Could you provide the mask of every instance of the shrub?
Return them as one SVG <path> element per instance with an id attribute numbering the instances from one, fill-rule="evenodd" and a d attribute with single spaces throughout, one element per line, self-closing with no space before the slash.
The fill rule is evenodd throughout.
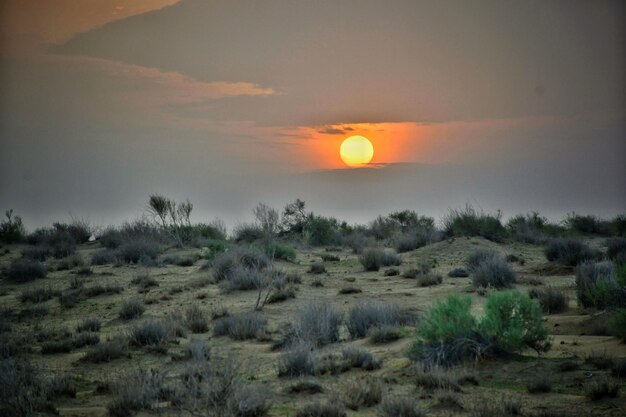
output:
<path id="1" fill-rule="evenodd" d="M 20 283 L 28 282 L 37 279 L 46 277 L 47 271 L 44 265 L 37 261 L 33 261 L 25 259 L 17 259 L 12 261 L 8 269 L 5 273 L 6 276 L 9 280 Z"/>
<path id="2" fill-rule="evenodd" d="M 137 264 L 143 259 L 155 260 L 161 251 L 160 245 L 154 241 L 143 239 L 135 239 L 133 240 L 125 241 L 117 248 L 116 253 L 117 259 L 123 262 Z"/>
<path id="3" fill-rule="evenodd" d="M 141 410 L 151 410 L 156 403 L 174 400 L 175 390 L 165 384 L 165 373 L 153 371 L 148 372 L 140 371 L 132 374 L 126 375 L 113 385 L 112 389 L 113 393 L 113 400 L 106 406 L 110 417 L 128 417 Z"/>
<path id="4" fill-rule="evenodd" d="M 52 256 L 52 249 L 48 246 L 30 246 L 23 249 L 22 252 L 22 256 L 23 258 L 42 262 Z"/>
<path id="5" fill-rule="evenodd" d="M 417 330 L 419 337 L 428 342 L 444 342 L 456 339 L 470 338 L 476 326 L 476 320 L 470 313 L 470 307 L 472 300 L 469 296 L 451 295 L 444 301 L 437 301 L 422 319 Z"/>
<path id="6" fill-rule="evenodd" d="M 74 347 L 71 339 L 65 339 L 63 340 L 58 340 L 50 341 L 42 343 L 41 349 L 41 353 L 44 355 L 50 354 L 65 353 L 70 353 L 73 347 Z"/>
<path id="7" fill-rule="evenodd" d="M 510 288 L 516 281 L 516 275 L 514 271 L 502 256 L 497 255 L 486 259 L 479 263 L 477 268 L 473 271 L 472 280 L 473 286 L 477 288 L 481 287 L 486 288 Z"/>
<path id="8" fill-rule="evenodd" d="M 436 366 L 427 367 L 417 365 L 415 369 L 414 381 L 416 386 L 429 390 L 443 390 L 451 392 L 461 392 L 461 388 L 454 373 Z"/>
<path id="9" fill-rule="evenodd" d="M 9 244 L 22 242 L 25 238 L 26 233 L 23 224 L 22 220 L 20 216 L 13 216 L 13 211 L 14 210 L 10 209 L 5 212 L 6 219 L 3 219 L 0 223 L 0 242 Z"/>
<path id="10" fill-rule="evenodd" d="M 120 309 L 119 316 L 121 319 L 128 320 L 139 317 L 144 313 L 145 309 L 143 302 L 137 299 L 133 298 L 127 300 L 122 304 Z"/>
<path id="11" fill-rule="evenodd" d="M 253 312 L 246 313 L 242 313 L 221 318 L 214 323 L 213 336 L 224 336 L 226 335 L 235 340 L 243 340 L 256 338 L 264 332 L 267 322 L 260 314 Z"/>
<path id="12" fill-rule="evenodd" d="M 195 339 L 193 339 L 185 346 L 184 351 L 185 358 L 196 361 L 200 362 L 204 362 L 208 361 L 211 355 L 210 352 L 210 348 L 206 341 Z"/>
<path id="13" fill-rule="evenodd" d="M 38 303 L 46 301 L 61 294 L 60 290 L 55 290 L 48 286 L 49 287 L 42 287 L 23 290 L 20 295 L 20 301 L 24 303 L 25 302 Z"/>
<path id="14" fill-rule="evenodd" d="M 606 308 L 623 305 L 626 301 L 626 290 L 623 289 L 616 280 L 614 267 L 612 262 L 604 261 L 606 262 L 584 262 L 579 265 L 576 271 L 576 283 L 578 302 L 584 307 Z"/>
<path id="15" fill-rule="evenodd" d="M 529 290 L 529 296 L 534 299 L 537 299 L 544 313 L 551 314 L 560 313 L 568 309 L 568 297 L 559 290 L 553 287 L 549 286 L 544 289 L 533 289 Z"/>
<path id="16" fill-rule="evenodd" d="M 214 280 L 217 282 L 230 278 L 230 276 L 236 273 L 238 268 L 260 271 L 266 269 L 269 265 L 269 260 L 265 254 L 254 248 L 238 247 L 233 250 L 218 255 L 213 262 L 214 274 Z"/>
<path id="17" fill-rule="evenodd" d="M 386 325 L 378 327 L 374 327 L 369 330 L 368 334 L 370 341 L 374 344 L 382 344 L 391 342 L 400 339 L 402 335 L 398 328 L 392 326 Z"/>
<path id="18" fill-rule="evenodd" d="M 430 243 L 431 237 L 427 235 L 420 234 L 408 232 L 400 235 L 395 239 L 395 248 L 398 253 L 408 252 L 425 246 Z"/>
<path id="19" fill-rule="evenodd" d="M 244 267 L 238 264 L 227 276 L 224 280 L 220 282 L 220 288 L 227 293 L 234 291 L 244 291 L 256 289 L 264 285 L 264 277 L 265 272 L 257 269 Z"/>
<path id="20" fill-rule="evenodd" d="M 503 240 L 506 235 L 506 231 L 501 222 L 501 214 L 499 211 L 496 215 L 486 214 L 482 212 L 478 212 L 472 207 L 468 205 L 464 209 L 452 210 L 443 218 L 444 234 L 449 237 L 456 236 L 481 236 L 489 240 L 499 242 Z"/>
<path id="21" fill-rule="evenodd" d="M 85 346 L 89 346 L 97 344 L 100 342 L 99 336 L 97 333 L 87 332 L 85 333 L 81 333 L 72 339 L 72 343 L 74 348 L 80 348 Z"/>
<path id="22" fill-rule="evenodd" d="M 362 291 L 360 288 L 352 286 L 347 286 L 340 288 L 340 290 L 338 292 L 339 295 L 344 295 L 361 293 Z"/>
<path id="23" fill-rule="evenodd" d="M 389 268 L 384 271 L 383 275 L 388 277 L 391 276 L 395 276 L 399 275 L 400 272 L 398 268 L 394 267 L 390 268 Z"/>
<path id="24" fill-rule="evenodd" d="M 31 366 L 29 362 L 10 357 L 0 359 L 0 399 L 0 411 L 3 415 L 10 416 L 33 416 L 39 411 L 44 411 L 48 403 L 47 398 L 48 394 L 45 383 L 35 368 Z"/>
<path id="25" fill-rule="evenodd" d="M 544 372 L 540 372 L 532 377 L 529 381 L 528 379 L 526 386 L 528 393 L 534 394 L 539 393 L 547 393 L 551 391 L 554 383 L 552 377 L 548 374 Z"/>
<path id="26" fill-rule="evenodd" d="M 462 277 L 467 277 L 469 276 L 469 272 L 467 269 L 463 268 L 453 268 L 448 274 L 449 277 L 459 278 Z"/>
<path id="27" fill-rule="evenodd" d="M 235 417 L 261 417 L 266 416 L 271 406 L 271 393 L 267 387 L 250 384 L 244 384 L 242 385 L 237 385 L 230 400 L 232 412 Z"/>
<path id="28" fill-rule="evenodd" d="M 442 283 L 443 279 L 441 275 L 432 275 L 428 274 L 430 275 L 421 275 L 417 277 L 417 283 L 418 287 L 424 287 L 438 285 Z"/>
<path id="29" fill-rule="evenodd" d="M 418 407 L 418 402 L 414 398 L 406 396 L 407 397 L 388 397 L 383 400 L 380 406 L 380 412 L 383 417 L 425 417 L 425 413 Z"/>
<path id="30" fill-rule="evenodd" d="M 421 358 L 425 360 L 425 346 L 437 346 L 444 347 L 454 343 L 458 340 L 471 340 L 477 326 L 477 320 L 470 314 L 471 296 L 452 294 L 443 301 L 437 301 L 429 310 L 421 321 L 417 329 L 418 340 L 414 342 L 409 351 L 409 356 L 415 359 Z M 456 349 L 453 355 L 441 358 L 434 358 L 434 362 L 462 360 L 471 353 L 468 346 L 459 346 L 466 349 Z"/>
<path id="31" fill-rule="evenodd" d="M 57 262 L 56 269 L 59 271 L 66 270 L 70 270 L 84 265 L 84 261 L 81 256 L 77 254 L 72 255 L 61 259 Z"/>
<path id="32" fill-rule="evenodd" d="M 295 298 L 296 296 L 296 291 L 294 286 L 290 284 L 287 284 L 285 279 L 280 280 L 276 280 L 273 287 L 271 292 L 267 300 L 267 303 L 270 304 L 285 301 L 288 299 Z"/>
<path id="33" fill-rule="evenodd" d="M 185 322 L 188 328 L 194 333 L 204 333 L 208 331 L 208 320 L 207 316 L 201 309 L 194 305 L 192 305 L 186 310 L 185 317 Z"/>
<path id="34" fill-rule="evenodd" d="M 128 341 L 119 337 L 114 339 L 94 345 L 91 349 L 86 352 L 82 359 L 84 361 L 92 363 L 99 363 L 108 362 L 122 357 L 126 355 Z"/>
<path id="35" fill-rule="evenodd" d="M 478 268 L 480 264 L 492 258 L 496 257 L 501 256 L 499 253 L 491 249 L 484 248 L 480 248 L 472 251 L 468 256 L 465 262 L 467 268 L 470 272 L 474 272 Z"/>
<path id="36" fill-rule="evenodd" d="M 619 238 L 612 238 L 607 241 L 607 254 L 608 258 L 615 261 L 619 261 L 626 262 L 626 238 L 621 237 Z"/>
<path id="37" fill-rule="evenodd" d="M 311 378 L 312 379 L 303 379 L 296 382 L 287 388 L 287 392 L 292 393 L 305 393 L 312 394 L 321 393 L 325 391 L 321 383 L 316 380 Z"/>
<path id="38" fill-rule="evenodd" d="M 196 261 L 196 256 L 184 256 L 176 255 L 168 254 L 170 255 L 165 255 L 160 258 L 161 262 L 168 265 L 175 265 L 183 267 L 188 267 L 193 266 Z"/>
<path id="39" fill-rule="evenodd" d="M 322 254 L 321 257 L 322 261 L 325 262 L 339 262 L 340 260 L 340 259 L 337 255 L 329 254 Z"/>
<path id="40" fill-rule="evenodd" d="M 534 212 L 524 215 L 518 215 L 511 218 L 507 223 L 507 228 L 514 239 L 520 242 L 534 244 L 539 244 L 545 241 L 546 232 L 549 227 L 547 219 L 536 212 Z"/>
<path id="41" fill-rule="evenodd" d="M 358 368 L 369 371 L 379 369 L 382 365 L 382 361 L 366 350 L 356 347 L 348 347 L 341 350 L 341 355 L 344 365 L 350 368 Z"/>
<path id="42" fill-rule="evenodd" d="M 543 327 L 541 310 L 538 304 L 525 295 L 516 290 L 510 290 L 490 294 L 485 305 L 485 314 L 479 325 L 481 333 L 485 335 L 496 349 L 506 352 L 516 352 L 526 347 L 539 351 L 546 351 L 549 347 L 547 330 Z"/>
<path id="43" fill-rule="evenodd" d="M 294 327 L 297 335 L 304 340 L 316 346 L 321 346 L 335 342 L 339 339 L 339 328 L 342 322 L 341 314 L 326 302 L 320 301 L 314 301 L 306 303 L 296 311 L 295 315 L 296 323 Z"/>
<path id="44" fill-rule="evenodd" d="M 602 220 L 595 216 L 591 215 L 578 215 L 573 213 L 568 216 L 564 222 L 569 229 L 575 232 L 589 234 L 606 235 L 610 233 L 610 226 L 609 222 Z"/>
<path id="45" fill-rule="evenodd" d="M 350 409 L 357 410 L 361 407 L 371 407 L 381 402 L 383 390 L 382 384 L 377 380 L 368 378 L 366 379 L 357 381 L 355 380 L 348 382 L 344 388 L 343 399 L 344 404 Z"/>
<path id="46" fill-rule="evenodd" d="M 92 235 L 92 231 L 90 225 L 85 221 L 80 221 L 76 220 L 71 223 L 54 223 L 53 226 L 54 230 L 59 233 L 67 234 L 75 243 L 79 244 L 88 242 Z"/>
<path id="47" fill-rule="evenodd" d="M 352 338 L 362 338 L 367 336 L 370 329 L 388 326 L 401 326 L 413 323 L 413 317 L 408 313 L 403 311 L 395 304 L 384 303 L 368 301 L 363 301 L 352 307 L 348 313 L 346 324 L 349 333 Z"/>
<path id="48" fill-rule="evenodd" d="M 384 266 L 399 266 L 401 263 L 399 256 L 391 251 L 378 248 L 369 248 L 364 250 L 359 258 L 360 263 L 362 264 L 366 271 L 377 271 Z"/>
<path id="49" fill-rule="evenodd" d="M 305 406 L 299 410 L 295 413 L 294 417 L 346 417 L 346 413 L 342 407 L 336 404 L 329 402 L 322 403 L 320 402 L 316 402 Z"/>
<path id="50" fill-rule="evenodd" d="M 99 265 L 112 264 L 116 262 L 116 256 L 114 251 L 105 249 L 106 250 L 101 250 L 93 254 L 91 260 L 91 265 Z"/>
<path id="51" fill-rule="evenodd" d="M 314 262 L 316 263 L 311 264 L 308 272 L 314 274 L 322 274 L 327 272 L 327 271 L 324 264 L 319 262 Z"/>
<path id="52" fill-rule="evenodd" d="M 221 240 L 216 240 L 210 239 L 202 243 L 204 244 L 200 255 L 201 258 L 206 260 L 209 264 L 220 254 L 226 252 L 230 249 L 230 245 L 226 242 Z"/>
<path id="53" fill-rule="evenodd" d="M 618 308 L 612 315 L 610 321 L 610 326 L 612 334 L 616 337 L 621 339 L 624 342 L 626 342 L 626 308 Z"/>
<path id="54" fill-rule="evenodd" d="M 162 320 L 152 319 L 147 319 L 131 327 L 129 334 L 129 341 L 131 345 L 139 347 L 148 346 L 154 348 L 161 348 L 164 343 L 169 339 L 170 333 L 170 329 L 166 322 Z"/>
<path id="55" fill-rule="evenodd" d="M 618 396 L 620 387 L 618 382 L 613 381 L 613 380 L 606 376 L 602 376 L 585 383 L 583 387 L 586 397 L 592 401 L 596 401 L 606 397 L 614 398 Z"/>
<path id="56" fill-rule="evenodd" d="M 252 243 L 259 240 L 263 239 L 265 235 L 261 227 L 251 224 L 243 224 L 236 227 L 234 231 L 234 238 L 235 242 L 240 243 L 244 242 L 247 243 Z"/>
<path id="57" fill-rule="evenodd" d="M 158 282 L 152 277 L 150 276 L 148 272 L 143 272 L 136 275 L 131 281 L 132 284 L 137 285 L 140 293 L 145 293 L 151 288 L 159 286 Z"/>
<path id="58" fill-rule="evenodd" d="M 274 243 L 264 247 L 265 252 L 267 256 L 274 259 L 286 261 L 291 262 L 295 261 L 296 257 L 296 253 L 294 249 L 288 246 L 278 243 Z"/>
<path id="59" fill-rule="evenodd" d="M 546 257 L 548 261 L 552 261 L 569 266 L 575 266 L 584 261 L 588 261 L 597 258 L 598 254 L 591 249 L 590 247 L 578 240 L 574 239 L 568 239 L 558 238 L 550 241 L 544 251 Z"/>
<path id="60" fill-rule="evenodd" d="M 317 371 L 317 355 L 312 345 L 304 342 L 301 342 L 294 345 L 287 351 L 281 354 L 278 363 L 278 376 L 281 377 L 287 376 L 292 377 L 296 376 L 315 375 Z"/>
<path id="61" fill-rule="evenodd" d="M 84 287 L 81 292 L 84 296 L 89 297 L 93 297 L 103 295 L 112 295 L 121 293 L 124 289 L 122 287 L 111 284 L 102 285 L 98 284 L 87 287 Z"/>
<path id="62" fill-rule="evenodd" d="M 101 327 L 101 323 L 100 319 L 94 318 L 86 318 L 80 323 L 76 326 L 76 331 L 79 332 L 97 332 L 99 331 Z"/>
<path id="63" fill-rule="evenodd" d="M 338 239 L 337 233 L 338 227 L 338 223 L 336 219 L 323 217 L 310 214 L 307 220 L 304 231 L 310 245 L 315 246 L 328 246 L 336 243 Z"/>

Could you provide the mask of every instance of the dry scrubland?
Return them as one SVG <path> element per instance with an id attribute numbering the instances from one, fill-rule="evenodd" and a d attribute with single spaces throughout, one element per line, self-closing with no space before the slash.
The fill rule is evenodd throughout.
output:
<path id="1" fill-rule="evenodd" d="M 94 230 L 82 223 L 60 224 L 26 234 L 19 218 L 9 214 L 0 227 L 2 278 L 0 282 L 0 412 L 1 416 L 45 414 L 72 416 L 188 415 L 193 416 L 509 416 L 622 416 L 626 407 L 624 380 L 626 376 L 626 260 L 625 217 L 604 221 L 588 216 L 570 215 L 562 224 L 551 224 L 536 214 L 515 217 L 503 225 L 499 217 L 466 209 L 448 212 L 437 229 L 433 220 L 405 211 L 378 218 L 366 226 L 354 226 L 306 212 L 304 203 L 297 200 L 280 213 L 260 204 L 254 211 L 256 222 L 236 228 L 228 239 L 219 223 L 200 225 L 189 222 L 193 205 L 155 196 L 150 199 L 150 221 L 133 222 L 117 228 Z"/>

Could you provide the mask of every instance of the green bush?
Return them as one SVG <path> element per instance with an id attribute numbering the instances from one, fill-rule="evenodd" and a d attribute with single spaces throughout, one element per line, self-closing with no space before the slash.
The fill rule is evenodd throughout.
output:
<path id="1" fill-rule="evenodd" d="M 220 254 L 229 251 L 230 245 L 226 242 L 221 240 L 209 239 L 204 242 L 204 246 L 202 248 L 200 256 L 204 259 L 211 262 Z"/>
<path id="2" fill-rule="evenodd" d="M 293 262 L 296 258 L 296 253 L 294 249 L 288 246 L 278 243 L 272 243 L 264 248 L 266 254 L 271 258 L 284 261 Z"/>
<path id="3" fill-rule="evenodd" d="M 417 337 L 407 353 L 411 359 L 423 361 L 428 364 L 449 365 L 468 358 L 488 354 L 496 354 L 517 352 L 527 347 L 540 351 L 548 350 L 549 345 L 547 332 L 543 326 L 541 310 L 538 304 L 525 295 L 515 290 L 509 290 L 490 294 L 487 298 L 484 315 L 478 320 L 470 313 L 471 297 L 467 295 L 450 294 L 446 300 L 436 302 L 424 316 L 416 332 Z"/>
<path id="4" fill-rule="evenodd" d="M 501 215 L 499 211 L 496 215 L 488 214 L 476 211 L 473 207 L 467 205 L 464 209 L 452 210 L 443 218 L 444 228 L 444 233 L 447 237 L 458 236 L 481 236 L 491 241 L 500 242 L 506 237 L 506 230 L 501 222 Z"/>
<path id="5" fill-rule="evenodd" d="M 476 326 L 476 319 L 470 314 L 471 298 L 469 295 L 462 295 L 452 294 L 446 300 L 436 302 L 434 305 L 423 318 L 418 328 L 418 334 L 424 341 L 431 342 L 443 342 L 454 339 L 470 337 Z"/>
<path id="6" fill-rule="evenodd" d="M 548 334 L 542 323 L 542 314 L 540 306 L 526 295 L 516 290 L 509 290 L 490 294 L 485 305 L 485 314 L 480 323 L 479 331 L 488 338 L 495 348 L 507 352 L 516 352 L 526 347 L 532 348 L 539 352 L 547 350 L 549 346 L 548 339 Z"/>
<path id="7" fill-rule="evenodd" d="M 626 342 L 626 308 L 620 308 L 615 311 L 611 317 L 610 322 L 610 326 L 612 334 L 616 337 L 620 338 L 624 342 Z"/>

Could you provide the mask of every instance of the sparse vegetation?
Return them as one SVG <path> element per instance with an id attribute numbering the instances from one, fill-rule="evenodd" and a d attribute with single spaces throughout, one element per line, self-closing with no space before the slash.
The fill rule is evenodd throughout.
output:
<path id="1" fill-rule="evenodd" d="M 281 219 L 271 207 L 260 205 L 255 210 L 255 223 L 228 237 L 219 224 L 193 225 L 185 220 L 173 230 L 168 218 L 134 222 L 97 232 L 96 242 L 85 243 L 95 231 L 87 224 L 60 224 L 35 231 L 14 245 L 0 247 L 2 275 L 0 325 L 0 415 L 54 414 L 55 398 L 64 397 L 63 408 L 77 405 L 71 398 L 79 391 L 81 410 L 89 415 L 103 398 L 109 398 L 108 411 L 112 417 L 148 413 L 256 417 L 278 414 L 317 416 L 356 414 L 402 417 L 460 413 L 478 417 L 497 415 L 564 416 L 552 403 L 567 396 L 586 396 L 590 401 L 578 402 L 581 410 L 601 410 L 594 401 L 618 396 L 626 365 L 615 339 L 600 336 L 612 335 L 626 343 L 626 239 L 597 237 L 618 235 L 620 221 L 595 219 L 592 229 L 551 224 L 536 213 L 514 217 L 501 232 L 499 216 L 461 213 L 444 242 L 433 221 L 407 210 L 380 217 L 368 225 L 353 225 L 295 210 L 296 218 Z M 528 349 L 542 353 L 549 348 L 549 332 L 555 334 L 570 358 L 536 358 Z M 543 320 L 542 315 L 567 311 L 573 271 L 579 308 Z M 453 278 L 470 276 L 476 288 L 467 287 L 468 280 L 445 279 L 445 285 L 432 288 L 418 287 L 442 284 L 442 272 Z M 19 376 L 26 357 L 37 363 L 30 376 Z M 538 244 L 546 244 L 545 254 L 555 253 L 551 264 L 544 261 Z M 519 397 L 498 397 L 500 391 L 526 391 Z M 484 360 L 477 371 L 456 365 Z M 253 308 L 257 292 L 263 291 L 257 305 L 267 305 L 265 313 Z M 493 401 L 482 401 L 473 395 L 488 390 Z M 85 370 L 95 366 L 96 378 L 86 378 Z M 120 380 L 96 380 L 106 374 L 120 376 Z M 144 371 L 119 374 L 118 370 L 138 368 Z M 595 352 L 588 353 L 589 337 L 593 338 Z M 535 393 L 532 408 L 522 401 L 530 398 Z M 487 236 L 493 241 L 458 236 Z M 602 262 L 597 248 L 607 248 Z M 281 395 L 274 395 L 270 389 L 281 388 Z M 596 226 L 609 228 L 603 235 Z M 415 362 L 401 361 L 404 354 Z"/>

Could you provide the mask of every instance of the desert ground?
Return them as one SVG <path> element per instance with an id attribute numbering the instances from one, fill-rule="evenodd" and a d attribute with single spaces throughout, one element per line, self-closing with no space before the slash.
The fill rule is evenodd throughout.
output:
<path id="1" fill-rule="evenodd" d="M 535 416 L 623 416 L 626 409 L 624 378 L 625 343 L 609 328 L 615 308 L 582 307 L 577 300 L 577 267 L 546 260 L 546 243 L 524 243 L 510 235 L 496 241 L 480 236 L 441 235 L 420 247 L 396 253 L 392 239 L 367 238 L 363 246 L 384 248 L 401 259 L 399 264 L 368 271 L 360 261 L 365 249 L 340 243 L 313 245 L 304 238 L 274 237 L 274 243 L 293 249 L 293 254 L 270 262 L 272 271 L 282 273 L 285 294 L 255 310 L 259 289 L 234 289 L 215 277 L 217 258 L 251 244 L 228 237 L 215 257 L 202 241 L 197 245 L 170 243 L 160 244 L 157 255 L 130 262 L 97 257 L 108 250 L 96 232 L 87 242 L 78 242 L 65 256 L 41 255 L 46 277 L 22 280 L 9 277 L 12 264 L 43 244 L 26 242 L 2 244 L 0 261 L 4 277 L 0 282 L 0 304 L 2 312 L 3 400 L 4 415 L 119 416 L 125 415 L 354 416 L 480 416 L 514 415 Z M 501 289 L 473 285 L 473 276 L 449 277 L 450 270 L 465 267 L 468 257 L 479 249 L 493 250 L 505 258 L 517 277 L 511 287 L 524 294 L 548 288 L 559 291 L 566 304 L 556 313 L 544 312 L 541 322 L 549 334 L 550 348 L 542 353 L 526 348 L 506 354 L 475 356 L 449 366 L 425 366 L 407 354 L 416 339 L 416 330 L 431 307 L 451 294 L 471 296 L 474 317 L 482 316 L 488 295 Z M 287 336 L 307 305 L 323 305 L 341 315 L 337 338 L 311 347 L 317 357 L 314 370 L 291 374 L 279 365 L 293 348 Z M 391 336 L 377 341 L 371 333 L 355 337 L 348 328 L 351 308 L 363 306 L 390 305 L 412 318 L 387 328 Z M 258 319 L 252 335 L 242 336 L 216 329 L 224 319 L 248 314 Z M 582 233 L 575 237 L 597 253 L 606 253 L 608 236 Z M 148 322 L 166 329 L 162 335 L 141 343 L 138 328 Z M 589 386 L 607 380 L 614 392 L 594 397 Z M 350 349 L 367 356 L 372 366 L 348 359 Z M 122 314 L 124 302 L 140 304 L 139 312 Z M 409 403 L 405 411 L 391 405 L 394 400 Z M 32 398 L 32 404 L 17 403 L 20 396 Z M 261 287 L 262 297 L 276 289 Z M 42 393 L 36 384 L 53 386 Z M 99 347 L 120 352 L 95 352 Z"/>

